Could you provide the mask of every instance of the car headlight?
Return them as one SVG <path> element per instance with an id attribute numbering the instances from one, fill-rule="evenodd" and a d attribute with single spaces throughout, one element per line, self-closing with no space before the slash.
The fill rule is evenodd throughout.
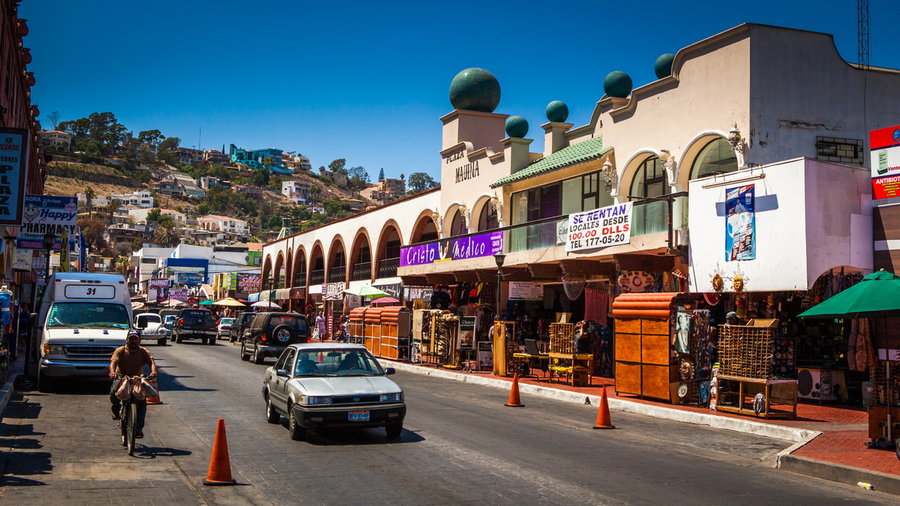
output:
<path id="1" fill-rule="evenodd" d="M 403 396 L 402 392 L 398 393 L 384 394 L 380 395 L 380 402 L 403 402 Z"/>
<path id="2" fill-rule="evenodd" d="M 308 396 L 307 399 L 307 405 L 329 405 L 333 403 L 332 397 L 328 396 Z"/>
<path id="3" fill-rule="evenodd" d="M 45 355 L 65 355 L 65 349 L 64 345 L 56 344 L 53 345 L 49 344 L 44 344 L 43 350 Z"/>

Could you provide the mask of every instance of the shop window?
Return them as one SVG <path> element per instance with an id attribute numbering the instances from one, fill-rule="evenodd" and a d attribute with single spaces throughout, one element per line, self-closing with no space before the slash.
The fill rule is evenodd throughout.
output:
<path id="1" fill-rule="evenodd" d="M 578 177 L 562 181 L 562 214 L 566 215 L 583 211 L 583 185 L 581 177 Z"/>
<path id="2" fill-rule="evenodd" d="M 451 236 L 455 236 L 464 235 L 468 233 L 463 213 L 458 210 L 454 214 L 451 224 Z"/>
<path id="3" fill-rule="evenodd" d="M 863 146 L 862 140 L 848 139 L 829 137 L 816 136 L 816 145 L 817 159 L 836 162 L 856 164 L 863 164 L 863 159 L 862 154 Z"/>
<path id="4" fill-rule="evenodd" d="M 690 178 L 692 180 L 714 175 L 727 173 L 736 171 L 738 168 L 736 155 L 727 140 L 723 138 L 717 138 L 706 145 L 700 152 L 695 160 L 691 169 Z"/>
<path id="5" fill-rule="evenodd" d="M 665 173 L 661 160 L 657 157 L 653 156 L 644 161 L 638 168 L 634 177 L 631 188 L 630 196 L 637 198 L 646 198 L 659 197 L 668 193 L 666 186 Z"/>
<path id="6" fill-rule="evenodd" d="M 658 157 L 653 156 L 642 163 L 636 172 L 631 187 L 630 198 L 634 199 L 636 203 L 633 208 L 633 218 L 634 224 L 632 234 L 637 235 L 665 231 L 667 227 L 667 202 L 660 200 L 645 200 L 664 196 L 669 193 L 663 165 Z"/>
<path id="7" fill-rule="evenodd" d="M 488 200 L 482 207 L 478 222 L 478 231 L 486 231 L 495 229 L 499 227 L 496 210 L 492 204 Z"/>

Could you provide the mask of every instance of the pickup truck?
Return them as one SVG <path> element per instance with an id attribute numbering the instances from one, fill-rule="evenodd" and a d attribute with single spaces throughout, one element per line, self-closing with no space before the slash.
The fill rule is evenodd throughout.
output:
<path id="1" fill-rule="evenodd" d="M 217 327 L 214 319 L 210 311 L 203 309 L 181 309 L 175 319 L 172 332 L 174 342 L 178 343 L 182 343 L 184 339 L 200 339 L 203 344 L 215 344 L 217 333 Z"/>

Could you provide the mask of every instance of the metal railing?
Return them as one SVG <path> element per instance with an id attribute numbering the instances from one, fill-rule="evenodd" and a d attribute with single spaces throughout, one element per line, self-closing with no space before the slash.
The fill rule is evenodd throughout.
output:
<path id="1" fill-rule="evenodd" d="M 338 266 L 334 266 L 329 269 L 328 281 L 329 283 L 338 282 L 344 282 L 346 279 L 346 265 L 340 265 Z"/>
<path id="2" fill-rule="evenodd" d="M 310 285 L 315 285 L 324 283 L 325 273 L 324 269 L 316 269 L 311 271 L 310 278 Z"/>
<path id="3" fill-rule="evenodd" d="M 399 256 L 395 258 L 387 258 L 383 259 L 379 262 L 378 269 L 378 277 L 381 278 L 393 277 L 397 275 L 397 271 L 399 267 L 400 260 Z"/>
<path id="4" fill-rule="evenodd" d="M 305 271 L 301 271 L 295 276 L 294 281 L 294 287 L 304 287 L 306 284 L 306 273 Z"/>
<path id="5" fill-rule="evenodd" d="M 371 279 L 372 265 L 370 262 L 362 262 L 354 265 L 352 269 L 352 273 L 351 278 L 352 281 L 361 280 L 366 280 Z"/>

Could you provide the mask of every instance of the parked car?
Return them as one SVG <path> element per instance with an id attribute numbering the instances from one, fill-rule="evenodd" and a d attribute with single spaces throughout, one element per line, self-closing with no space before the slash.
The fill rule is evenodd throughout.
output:
<path id="1" fill-rule="evenodd" d="M 217 339 L 222 339 L 222 335 L 229 335 L 234 322 L 235 318 L 226 317 L 220 319 L 217 326 Z"/>
<path id="2" fill-rule="evenodd" d="M 185 339 L 200 339 L 203 344 L 215 344 L 217 332 L 215 321 L 210 311 L 205 309 L 196 309 L 192 308 L 180 310 L 175 320 L 173 327 L 173 340 L 177 343 L 181 343 Z"/>
<path id="3" fill-rule="evenodd" d="M 383 369 L 373 355 L 362 345 L 338 343 L 305 343 L 291 345 L 284 350 L 275 364 L 266 370 L 261 392 L 266 404 L 266 418 L 269 423 L 279 423 L 282 415 L 287 417 L 290 435 L 293 440 L 302 440 L 309 429 L 333 427 L 385 427 L 388 438 L 398 437 L 402 432 L 406 409 L 402 389 L 387 376 L 396 373 L 393 368 Z"/>
<path id="4" fill-rule="evenodd" d="M 175 314 L 167 314 L 163 316 L 163 320 L 161 324 L 162 327 L 166 328 L 169 331 L 170 335 L 174 327 L 174 323 L 177 317 L 177 313 Z"/>
<path id="5" fill-rule="evenodd" d="M 162 326 L 162 322 L 158 314 L 150 313 L 141 313 L 134 316 L 134 327 L 141 331 L 141 342 L 150 341 L 154 341 L 160 346 L 165 346 L 169 334 L 169 330 Z"/>
<path id="6" fill-rule="evenodd" d="M 236 317 L 229 332 L 230 341 L 235 342 L 243 339 L 243 334 L 249 324 L 257 313 L 251 312 L 242 312 Z"/>
<path id="7" fill-rule="evenodd" d="M 244 333 L 241 348 L 241 360 L 249 360 L 252 354 L 254 364 L 261 364 L 267 356 L 278 357 L 288 345 L 295 343 L 304 343 L 308 341 L 310 332 L 305 316 L 295 313 L 273 312 L 263 312 L 255 314 Z"/>

